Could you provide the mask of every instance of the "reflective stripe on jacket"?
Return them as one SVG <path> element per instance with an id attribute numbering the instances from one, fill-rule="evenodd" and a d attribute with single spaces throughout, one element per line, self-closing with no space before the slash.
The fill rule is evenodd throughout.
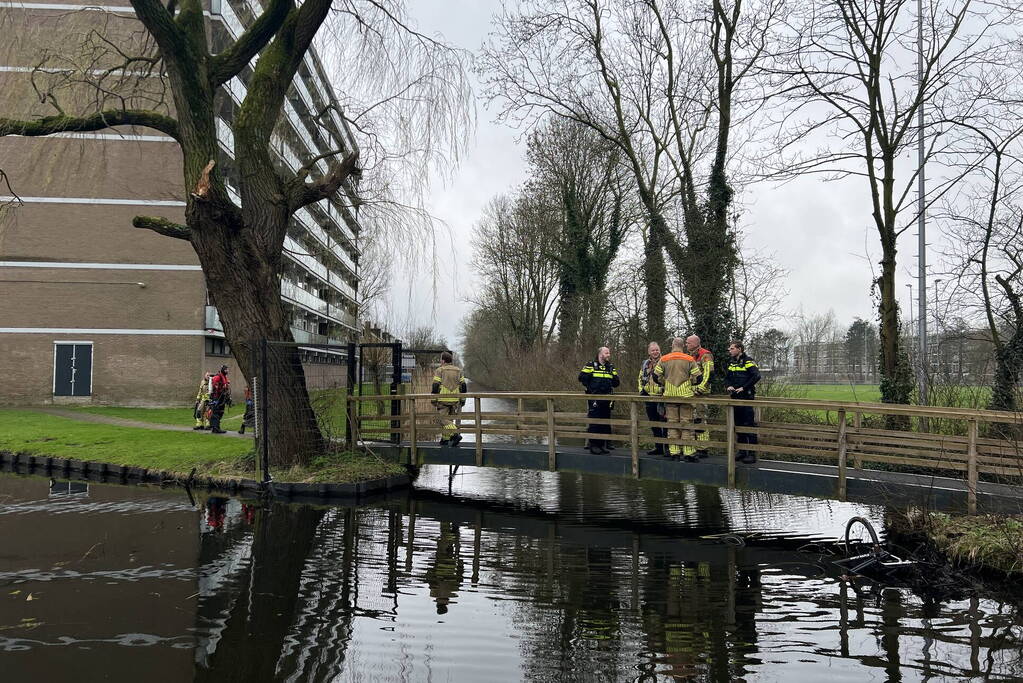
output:
<path id="1" fill-rule="evenodd" d="M 753 398 L 755 394 L 755 385 L 761 378 L 758 366 L 749 356 L 744 353 L 736 358 L 730 359 L 727 369 L 726 380 L 727 385 L 737 389 L 742 387 L 744 391 L 737 395 L 746 398 Z"/>
<path id="2" fill-rule="evenodd" d="M 620 385 L 620 380 L 616 368 L 609 362 L 602 364 L 595 360 L 587 363 L 579 373 L 578 380 L 586 387 L 585 394 L 613 394 L 613 388 Z"/>
<path id="3" fill-rule="evenodd" d="M 656 381 L 654 374 L 654 369 L 656 365 L 657 361 L 651 361 L 649 358 L 644 360 L 641 370 L 638 377 L 638 390 L 640 394 L 654 396 L 663 394 L 663 389 Z"/>
<path id="4" fill-rule="evenodd" d="M 435 372 L 431 393 L 436 394 L 440 394 L 442 397 L 435 400 L 445 403 L 455 403 L 463 400 L 458 397 L 444 397 L 444 395 L 451 394 L 466 393 L 466 382 L 464 377 L 460 368 L 450 363 L 443 363 Z"/>
<path id="5" fill-rule="evenodd" d="M 698 379 L 697 386 L 702 393 L 707 389 L 714 367 L 713 355 L 708 349 L 701 347 L 696 351 L 695 359 L 698 365 L 701 374 Z"/>
<path id="6" fill-rule="evenodd" d="M 680 352 L 673 352 L 661 357 L 654 370 L 655 375 L 664 387 L 663 396 L 673 396 L 690 397 L 694 396 L 692 381 L 694 375 L 699 375 L 699 367 L 695 359 L 690 355 Z"/>

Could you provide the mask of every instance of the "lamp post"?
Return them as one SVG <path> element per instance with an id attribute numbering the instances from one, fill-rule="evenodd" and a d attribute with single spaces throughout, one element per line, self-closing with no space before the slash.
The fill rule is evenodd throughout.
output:
<path id="1" fill-rule="evenodd" d="M 940 371 L 942 362 L 941 343 L 941 325 L 939 317 L 939 286 L 944 280 L 940 278 L 934 280 L 933 310 L 935 327 L 934 341 L 935 345 L 934 364 L 933 362 L 935 375 Z"/>
<path id="2" fill-rule="evenodd" d="M 924 133 L 924 83 L 923 79 L 924 69 L 923 44 L 923 0 L 917 0 L 918 19 L 917 24 L 917 47 L 918 95 L 919 99 L 917 116 L 918 134 L 918 293 L 919 299 L 918 322 L 919 327 L 918 336 L 918 392 L 919 404 L 924 405 L 928 404 L 927 351 L 927 315 L 926 250 L 925 198 L 925 156 Z"/>

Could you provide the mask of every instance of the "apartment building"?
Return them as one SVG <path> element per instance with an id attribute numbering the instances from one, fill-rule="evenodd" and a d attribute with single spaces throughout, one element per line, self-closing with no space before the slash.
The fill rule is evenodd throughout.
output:
<path id="1" fill-rule="evenodd" d="M 189 244 L 130 226 L 137 214 L 160 215 L 183 223 L 184 208 L 180 151 L 173 139 L 148 130 L 122 127 L 97 133 L 72 133 L 42 138 L 0 137 L 0 168 L 6 171 L 23 203 L 0 214 L 0 404 L 82 403 L 148 405 L 181 403 L 193 396 L 203 370 L 233 364 L 215 306 L 215 293 L 208 292 L 196 257 Z M 355 337 L 359 278 L 359 225 L 357 212 L 339 195 L 298 211 L 285 240 L 281 294 L 292 315 L 296 342 L 342 344 Z M 142 30 L 127 0 L 105 0 L 101 6 L 72 2 L 0 2 L 0 115 L 25 118 L 55 113 L 39 96 L 36 70 L 42 54 L 70 53 L 67 60 L 49 59 L 51 73 L 59 72 L 61 63 L 81 65 L 81 44 L 99 32 L 109 32 L 126 41 L 137 41 Z M 323 152 L 352 145 L 349 132 L 335 112 L 316 119 L 332 98 L 324 68 L 316 53 L 309 54 L 295 79 L 273 141 L 279 165 L 295 170 Z M 262 10 L 258 0 L 213 0 L 209 7 L 210 39 L 215 52 L 241 33 Z M 250 72 L 242 73 L 223 88 L 219 102 L 220 168 L 231 186 L 234 163 L 230 123 L 243 97 Z M 307 363 L 338 362 L 337 355 L 307 348 Z M 10 199 L 8 188 L 0 184 L 0 203 Z"/>

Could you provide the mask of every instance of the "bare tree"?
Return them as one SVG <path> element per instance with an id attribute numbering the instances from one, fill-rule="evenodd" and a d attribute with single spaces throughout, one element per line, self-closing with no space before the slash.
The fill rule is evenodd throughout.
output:
<path id="1" fill-rule="evenodd" d="M 741 340 L 748 339 L 751 334 L 772 326 L 777 320 L 788 292 L 785 286 L 785 281 L 789 273 L 788 269 L 779 264 L 775 254 L 749 250 L 744 252 L 734 271 L 730 292 L 734 326 L 734 336 Z"/>
<path id="2" fill-rule="evenodd" d="M 1001 90 L 999 100 L 989 103 L 982 127 L 969 123 L 962 124 L 971 134 L 975 156 L 980 158 L 960 192 L 948 198 L 944 217 L 952 242 L 948 253 L 954 284 L 951 301 L 959 314 L 972 309 L 980 313 L 994 351 L 995 368 L 990 407 L 999 410 L 1018 410 L 1020 406 L 1020 381 L 1023 376 L 1023 200 L 1023 128 L 1013 110 L 1017 103 L 1005 100 L 1006 91 Z"/>
<path id="3" fill-rule="evenodd" d="M 921 108 L 925 108 L 927 145 L 925 161 L 944 172 L 931 175 L 926 204 L 939 200 L 961 174 L 944 164 L 956 151 L 955 122 L 966 120 L 974 103 L 961 97 L 959 88 L 989 60 L 999 59 L 1006 38 L 998 28 L 1014 17 L 1013 7 L 975 0 L 925 0 L 923 17 L 914 17 L 912 0 L 807 0 L 797 5 L 784 31 L 786 46 L 779 59 L 780 90 L 794 106 L 779 120 L 781 149 L 790 153 L 782 158 L 782 175 L 823 173 L 832 178 L 863 177 L 868 190 L 874 225 L 881 243 L 880 272 L 874 284 L 878 288 L 882 401 L 908 404 L 913 384 L 905 349 L 901 346 L 895 276 L 898 238 L 915 223 L 918 213 L 912 202 L 920 169 L 901 161 L 918 141 L 916 123 Z M 915 66 L 918 20 L 923 34 L 923 68 L 919 75 Z"/>
<path id="4" fill-rule="evenodd" d="M 558 248 L 558 217 L 550 215 L 545 203 L 525 192 L 516 197 L 500 196 L 490 201 L 478 225 L 474 241 L 474 264 L 482 284 L 478 293 L 469 300 L 479 308 L 488 310 L 498 319 L 506 333 L 506 352 L 542 347 L 548 344 L 554 331 L 558 310 L 558 287 L 560 272 L 556 262 L 548 257 Z"/>
<path id="5" fill-rule="evenodd" d="M 136 39 L 99 36 L 86 44 L 81 63 L 52 65 L 43 54 L 33 87 L 50 114 L 23 118 L 0 118 L 0 135 L 44 136 L 125 126 L 149 127 L 175 139 L 181 149 L 186 203 L 184 225 L 158 216 L 136 216 L 133 226 L 192 243 L 216 301 L 228 340 L 244 375 L 253 376 L 257 368 L 253 340 L 292 341 L 291 320 L 279 296 L 283 245 L 291 217 L 299 210 L 343 194 L 342 215 L 357 209 L 387 211 L 386 191 L 412 178 L 410 187 L 422 187 L 432 167 L 458 156 L 471 118 L 462 54 L 410 28 L 399 0 L 271 0 L 239 37 L 211 47 L 203 7 L 199 0 L 132 0 L 132 7 L 144 30 Z M 282 144 L 278 129 L 287 93 L 315 39 L 332 48 L 346 105 L 332 97 L 315 116 L 330 150 L 292 170 L 276 162 L 273 151 Z M 276 465 L 300 463 L 325 446 L 311 407 L 299 355 L 290 351 L 270 354 L 268 396 L 282 411 L 272 430 L 269 450 Z M 224 87 L 237 87 L 240 78 L 245 88 L 232 123 L 234 179 L 219 167 L 218 94 Z M 108 48 L 101 59 L 92 57 L 89 49 L 100 42 Z"/>
<path id="6" fill-rule="evenodd" d="M 797 345 L 795 351 L 797 369 L 801 369 L 804 375 L 808 378 L 826 371 L 827 351 L 825 345 L 836 340 L 838 328 L 834 312 L 830 310 L 823 314 L 807 314 L 801 310 L 797 315 L 795 335 Z"/>
<path id="7" fill-rule="evenodd" d="M 650 231 L 646 276 L 648 328 L 653 336 L 664 333 L 664 268 L 659 266 L 659 250 L 666 249 L 683 281 L 695 326 L 721 347 L 717 356 L 724 358 L 723 346 L 730 330 L 727 286 L 735 258 L 733 232 L 727 221 L 733 193 L 728 174 L 733 129 L 749 112 L 743 105 L 758 100 L 741 94 L 765 51 L 778 6 L 771 2 L 719 1 L 694 9 L 676 2 L 608 0 L 564 0 L 555 4 L 531 0 L 501 17 L 494 43 L 485 49 L 482 60 L 491 96 L 505 102 L 504 115 L 528 120 L 547 112 L 585 124 L 619 148 L 634 178 Z M 678 204 L 684 231 L 682 238 L 668 226 L 667 214 L 672 204 Z"/>
<path id="8" fill-rule="evenodd" d="M 609 270 L 633 222 L 628 182 L 617 149 L 598 136 L 589 128 L 568 120 L 556 118 L 550 120 L 530 136 L 527 149 L 531 175 L 529 191 L 549 204 L 551 213 L 559 219 L 551 225 L 557 229 L 555 251 L 549 255 L 559 265 L 559 338 L 564 343 L 574 343 L 583 336 L 601 331 Z"/>

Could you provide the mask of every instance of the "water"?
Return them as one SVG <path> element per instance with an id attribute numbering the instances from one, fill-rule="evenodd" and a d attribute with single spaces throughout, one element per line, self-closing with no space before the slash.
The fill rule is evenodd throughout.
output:
<path id="1" fill-rule="evenodd" d="M 999 595 L 929 604 L 907 590 L 845 580 L 816 550 L 840 535 L 849 516 L 859 514 L 883 525 L 883 508 L 664 483 L 541 472 L 465 469 L 449 479 L 447 467 L 424 468 L 417 491 L 354 507 L 268 506 L 218 496 L 192 501 L 180 490 L 59 483 L 32 477 L 0 476 L 0 658 L 3 681 L 270 681 L 479 681 L 552 680 L 875 681 L 1023 680 L 1023 616 Z"/>

